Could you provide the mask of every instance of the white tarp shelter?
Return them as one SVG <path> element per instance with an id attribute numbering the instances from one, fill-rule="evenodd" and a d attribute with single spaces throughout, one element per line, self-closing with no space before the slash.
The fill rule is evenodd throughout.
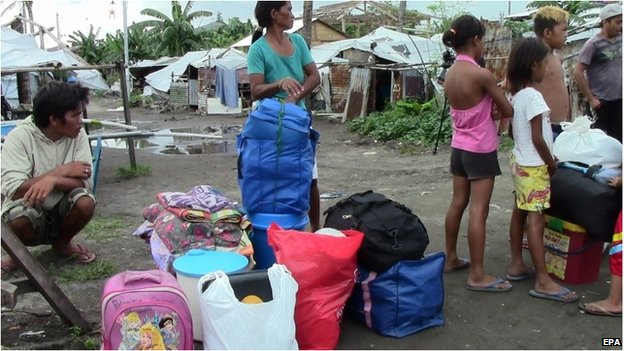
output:
<path id="1" fill-rule="evenodd" d="M 188 66 L 192 66 L 196 68 L 211 68 L 218 65 L 226 69 L 237 69 L 247 67 L 246 54 L 241 51 L 232 48 L 228 49 L 220 48 L 215 48 L 208 50 L 187 52 L 185 55 L 175 62 L 164 68 L 146 76 L 146 83 L 159 91 L 166 92 L 170 89 L 172 78 L 175 80 L 184 74 L 187 70 Z"/>
<path id="2" fill-rule="evenodd" d="M 41 50 L 38 46 L 33 36 L 26 34 L 19 33 L 7 27 L 1 27 L 1 46 L 0 69 L 4 69 L 24 67 L 36 67 L 45 66 L 51 64 L 59 64 L 63 66 L 83 66 L 76 59 L 63 50 L 49 51 Z M 91 89 L 100 90 L 106 90 L 110 89 L 97 70 L 77 70 L 75 73 L 77 79 L 82 85 Z M 13 75 L 6 75 L 2 77 L 2 91 L 9 102 L 16 105 L 17 95 L 16 81 Z"/>

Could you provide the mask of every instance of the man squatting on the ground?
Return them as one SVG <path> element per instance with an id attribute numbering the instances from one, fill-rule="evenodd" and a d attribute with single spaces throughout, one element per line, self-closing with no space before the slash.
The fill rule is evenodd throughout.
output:
<path id="1" fill-rule="evenodd" d="M 94 261 L 97 255 L 83 245 L 71 243 L 72 239 L 91 219 L 94 213 L 96 201 L 92 193 L 92 158 L 88 138 L 82 126 L 82 114 L 84 106 L 88 103 L 89 89 L 79 85 L 53 81 L 47 84 L 38 91 L 33 100 L 33 114 L 27 118 L 8 135 L 2 148 L 1 173 L 3 203 L 2 208 L 2 221 L 10 227 L 25 245 L 32 246 L 51 243 L 54 254 L 64 257 L 73 257 L 77 262 L 86 263 Z M 16 268 L 15 263 L 9 258 L 3 258 L 2 263 L 2 270 L 6 272 Z"/>

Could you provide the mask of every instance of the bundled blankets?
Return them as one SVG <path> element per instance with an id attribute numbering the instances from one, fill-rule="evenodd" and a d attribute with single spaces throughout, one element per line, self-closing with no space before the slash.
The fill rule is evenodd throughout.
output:
<path id="1" fill-rule="evenodd" d="M 191 249 L 199 248 L 216 250 L 235 251 L 249 257 L 254 253 L 247 232 L 250 228 L 250 223 L 229 199 L 216 189 L 208 185 L 198 185 L 185 193 L 177 192 L 162 192 L 157 194 L 158 202 L 150 205 L 144 209 L 145 222 L 132 235 L 140 236 L 149 241 L 156 264 L 163 270 L 170 270 L 173 259 Z"/>

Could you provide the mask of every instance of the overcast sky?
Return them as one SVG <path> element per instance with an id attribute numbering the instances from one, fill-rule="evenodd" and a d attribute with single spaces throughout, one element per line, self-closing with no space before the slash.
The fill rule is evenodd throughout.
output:
<path id="1" fill-rule="evenodd" d="M 122 0 L 34 0 L 33 13 L 35 21 L 47 27 L 55 27 L 53 33 L 57 35 L 57 23 L 63 41 L 67 41 L 67 36 L 77 29 L 87 34 L 91 24 L 96 30 L 100 29 L 98 37 L 102 38 L 106 32 L 114 33 L 118 29 L 123 29 L 123 21 Z M 226 20 L 232 17 L 239 17 L 242 21 L 251 18 L 254 23 L 253 12 L 256 1 L 235 1 L 205 0 L 195 2 L 193 10 L 205 10 L 213 12 L 213 16 L 194 23 L 196 26 L 214 21 L 219 11 Z M 528 1 L 466 1 L 465 10 L 478 17 L 489 19 L 499 19 L 501 14 L 506 15 L 510 5 L 512 13 L 523 12 Z M 128 0 L 128 24 L 152 18 L 140 15 L 141 9 L 150 8 L 158 10 L 170 16 L 170 1 L 159 0 L 155 1 Z M 0 7 L 4 12 L 2 16 L 2 24 L 7 24 L 19 10 L 19 5 L 5 11 L 11 4 L 20 2 L 13 0 L 0 0 Z M 408 1 L 407 9 L 414 9 L 429 14 L 428 6 L 437 2 L 431 1 Z M 302 12 L 302 1 L 293 1 L 293 12 L 299 16 Z M 314 1 L 314 9 L 324 5 L 339 3 L 340 1 Z M 181 1 L 183 7 L 187 1 Z"/>

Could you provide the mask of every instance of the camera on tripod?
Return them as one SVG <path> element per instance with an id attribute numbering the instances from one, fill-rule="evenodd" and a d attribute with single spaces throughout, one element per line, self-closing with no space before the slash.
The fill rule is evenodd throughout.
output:
<path id="1" fill-rule="evenodd" d="M 445 80 L 445 76 L 447 71 L 452 65 L 455 61 L 455 56 L 451 50 L 447 49 L 443 54 L 442 59 L 443 57 L 443 61 L 441 67 L 442 67 L 442 71 L 441 72 L 437 78 L 439 84 L 443 85 Z"/>

